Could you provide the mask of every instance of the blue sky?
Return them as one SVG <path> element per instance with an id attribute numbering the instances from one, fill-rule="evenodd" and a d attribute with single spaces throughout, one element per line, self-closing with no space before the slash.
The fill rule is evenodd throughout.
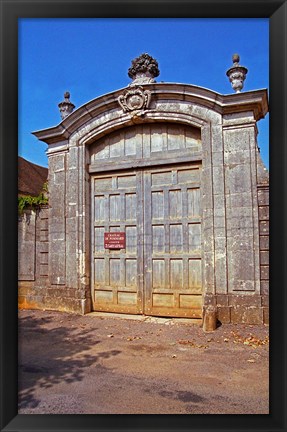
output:
<path id="1" fill-rule="evenodd" d="M 225 72 L 232 64 L 231 58 L 234 53 L 240 53 L 240 63 L 249 69 L 243 91 L 247 91 L 269 87 L 269 19 L 236 18 L 224 19 L 185 19 L 105 18 L 83 19 L 77 18 L 57 19 L 19 19 L 19 138 L 18 149 L 19 155 L 32 162 L 44 166 L 48 165 L 46 153 L 47 145 L 39 141 L 30 132 L 56 126 L 61 121 L 58 105 L 63 99 L 64 91 L 70 91 L 72 102 L 78 107 L 99 96 L 127 86 L 131 81 L 127 74 L 132 59 L 145 52 L 156 58 L 159 64 L 160 74 L 156 81 L 185 83 L 205 87 L 222 94 L 234 93 Z M 258 123 L 259 132 L 258 141 L 264 163 L 269 166 L 269 115 Z"/>

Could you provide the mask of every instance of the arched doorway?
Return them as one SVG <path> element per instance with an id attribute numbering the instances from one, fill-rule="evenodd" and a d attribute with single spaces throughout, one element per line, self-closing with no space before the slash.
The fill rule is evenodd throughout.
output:
<path id="1" fill-rule="evenodd" d="M 128 127 L 112 133 L 100 139 L 90 146 L 91 200 L 91 261 L 92 301 L 94 310 L 125 313 L 198 318 L 202 316 L 202 303 L 201 190 L 201 136 L 200 129 L 173 123 L 151 123 Z"/>

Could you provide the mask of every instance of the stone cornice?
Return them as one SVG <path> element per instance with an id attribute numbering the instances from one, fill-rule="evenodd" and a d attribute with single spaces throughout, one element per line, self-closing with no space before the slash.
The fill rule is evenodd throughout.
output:
<path id="1" fill-rule="evenodd" d="M 168 101 L 172 104 L 182 102 L 199 105 L 216 112 L 221 115 L 252 111 L 256 121 L 263 119 L 268 111 L 268 98 L 266 89 L 223 95 L 208 89 L 192 85 L 173 83 L 158 83 L 154 84 L 146 84 L 142 86 L 151 92 L 151 110 L 154 103 Z M 91 119 L 102 116 L 104 122 L 105 113 L 107 114 L 112 111 L 118 111 L 120 116 L 121 108 L 117 100 L 128 88 L 124 88 L 104 95 L 90 101 L 78 108 L 64 119 L 61 123 L 54 127 L 38 131 L 32 132 L 38 139 L 49 144 L 56 143 L 69 138 L 73 133 L 81 128 Z"/>

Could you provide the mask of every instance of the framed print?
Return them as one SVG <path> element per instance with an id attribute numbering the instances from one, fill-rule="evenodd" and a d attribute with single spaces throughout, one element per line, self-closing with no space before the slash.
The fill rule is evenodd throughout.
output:
<path id="1" fill-rule="evenodd" d="M 153 1 L 21 1 L 1 0 L 1 198 L 1 431 L 116 431 L 247 430 L 283 432 L 286 428 L 286 361 L 284 348 L 286 341 L 286 150 L 286 1 Z M 120 353 L 129 345 L 134 357 L 142 350 L 152 356 L 156 346 L 144 342 L 142 333 L 129 334 L 130 325 L 116 332 L 111 326 L 102 328 L 110 350 L 101 347 L 92 358 L 89 344 L 81 345 L 87 331 L 86 324 L 77 318 L 91 312 L 156 317 L 161 324 L 174 318 L 201 320 L 204 342 L 186 337 L 165 326 L 154 335 L 177 350 L 169 351 L 169 362 L 188 376 L 178 354 L 184 356 L 191 348 L 207 350 L 217 330 L 224 344 L 265 345 L 268 337 L 256 338 L 246 333 L 244 340 L 235 332 L 231 341 L 224 332 L 224 324 L 244 323 L 256 333 L 256 324 L 268 324 L 268 296 L 261 288 L 268 280 L 270 262 L 270 354 L 269 409 L 267 398 L 267 349 L 264 362 L 265 390 L 252 402 L 214 391 L 214 383 L 226 385 L 227 366 L 214 353 L 214 360 L 222 374 L 222 382 L 210 380 L 210 388 L 204 393 L 188 391 L 184 383 L 175 393 L 170 389 L 168 378 L 156 376 L 164 366 L 164 350 L 154 357 L 154 393 L 148 391 L 144 376 L 130 377 L 134 396 L 115 373 L 109 389 L 105 376 L 105 361 L 128 368 L 128 359 Z M 20 168 L 18 155 L 31 145 L 30 154 L 44 142 L 48 144 L 49 174 L 47 188 L 50 202 L 37 223 L 32 212 L 20 231 L 16 195 Z M 69 326 L 79 329 L 73 340 L 68 329 L 54 330 L 52 314 L 43 316 L 38 341 L 32 331 L 24 340 L 18 332 L 18 322 L 22 315 L 32 326 L 33 309 L 73 313 Z M 54 355 L 58 372 L 46 374 L 50 361 L 36 363 L 36 351 L 42 355 L 46 348 L 39 342 L 44 331 L 68 354 Z M 260 354 L 241 359 L 251 367 L 246 375 L 246 393 L 260 375 L 260 358 Z M 88 387 L 86 372 L 93 362 L 102 374 L 102 394 Z M 85 384 L 101 408 L 96 413 L 83 409 L 75 392 L 85 392 Z M 231 52 L 223 70 L 222 59 L 243 35 L 250 53 L 249 65 L 241 53 Z M 261 130 L 264 144 L 257 154 L 257 122 L 270 112 L 270 135 L 267 126 Z M 35 353 L 33 365 L 18 363 L 27 343 Z M 270 171 L 270 241 L 267 226 L 269 176 L 261 161 L 269 158 Z M 123 393 L 123 409 L 106 407 L 109 397 L 116 399 L 120 388 Z M 144 390 L 149 399 L 148 408 L 134 409 Z M 200 354 L 192 367 L 204 375 L 206 366 Z M 37 400 L 34 382 L 47 397 L 45 407 Z M 60 399 L 50 397 L 49 389 L 54 385 L 65 395 Z M 258 21 L 264 25 L 257 28 L 256 43 L 247 29 Z M 37 290 L 40 279 L 49 293 L 44 300 Z M 41 190 L 36 204 L 47 205 L 47 195 Z M 129 59 L 129 82 L 120 76 Z M 196 32 L 190 33 L 189 20 L 195 20 Z M 266 51 L 269 43 L 269 54 L 262 60 L 259 47 Z M 78 346 L 88 351 L 80 362 Z M 30 374 L 30 381 L 22 385 L 23 372 Z M 75 383 L 69 396 L 63 386 Z M 70 409 L 63 408 L 66 399 L 73 402 Z M 93 30 L 92 20 L 97 20 L 99 32 Z M 22 172 L 32 169 L 29 163 L 22 166 Z M 252 75 L 257 89 L 247 82 Z M 40 156 L 36 164 L 47 163 Z M 18 314 L 17 303 L 25 310 Z M 237 229 L 245 234 L 237 238 Z M 125 343 L 117 347 L 117 338 Z M 25 252 L 18 258 L 19 248 Z"/>

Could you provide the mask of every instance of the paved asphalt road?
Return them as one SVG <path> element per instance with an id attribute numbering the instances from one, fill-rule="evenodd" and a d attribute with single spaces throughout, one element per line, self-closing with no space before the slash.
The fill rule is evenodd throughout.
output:
<path id="1" fill-rule="evenodd" d="M 99 314 L 95 313 L 84 316 L 48 311 L 19 311 L 19 414 L 249 414 L 269 414 L 268 326 L 224 325 L 212 333 L 204 333 L 199 325 L 187 323 L 183 320 L 134 317 Z"/>

